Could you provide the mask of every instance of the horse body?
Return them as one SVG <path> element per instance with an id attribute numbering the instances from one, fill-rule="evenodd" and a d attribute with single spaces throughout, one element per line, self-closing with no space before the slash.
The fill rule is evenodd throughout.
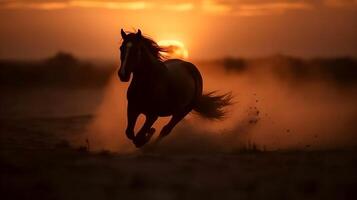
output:
<path id="1" fill-rule="evenodd" d="M 196 68 L 193 64 L 180 60 L 176 59 L 174 60 L 170 60 L 163 62 L 167 68 L 168 82 L 167 84 L 169 88 L 168 92 L 169 102 L 167 102 L 171 110 L 171 115 L 182 110 L 190 108 L 192 109 L 197 96 L 202 96 L 202 90 L 197 89 L 201 86 L 196 85 L 198 79 L 202 79 L 200 74 L 192 74 L 189 68 L 192 67 Z"/>
<path id="2" fill-rule="evenodd" d="M 196 98 L 202 94 L 202 89 L 195 89 L 201 86 L 196 86 L 196 79 L 202 79 L 200 74 L 192 74 L 188 68 L 195 66 L 185 61 L 174 59 L 172 60 L 168 60 L 162 63 L 166 67 L 159 69 L 150 71 L 145 74 L 145 77 L 141 77 L 137 75 L 134 75 L 133 79 L 128 89 L 127 96 L 128 102 L 136 104 L 134 105 L 141 113 L 157 115 L 163 117 L 172 115 L 175 113 L 192 105 Z M 156 67 L 155 65 L 150 67 Z"/>
<path id="3" fill-rule="evenodd" d="M 173 59 L 162 61 L 159 56 L 162 49 L 153 41 L 142 36 L 140 30 L 137 34 L 131 33 L 127 35 L 122 29 L 122 36 L 124 40 L 121 49 L 121 67 L 119 71 L 119 76 L 122 81 L 129 81 L 131 72 L 133 76 L 132 80 L 127 92 L 128 106 L 127 111 L 128 125 L 126 131 L 127 137 L 132 140 L 137 147 L 140 147 L 149 141 L 155 130 L 152 126 L 155 121 L 160 117 L 167 116 L 173 116 L 168 124 L 164 126 L 159 135 L 158 140 L 169 134 L 176 124 L 184 118 L 190 111 L 195 110 L 202 115 L 212 119 L 218 119 L 223 116 L 222 107 L 230 104 L 230 95 L 213 96 L 212 93 L 205 95 L 202 94 L 202 78 L 200 73 L 196 67 L 191 63 L 177 59 Z M 143 126 L 135 136 L 134 129 L 137 118 L 141 113 L 147 117 Z"/>

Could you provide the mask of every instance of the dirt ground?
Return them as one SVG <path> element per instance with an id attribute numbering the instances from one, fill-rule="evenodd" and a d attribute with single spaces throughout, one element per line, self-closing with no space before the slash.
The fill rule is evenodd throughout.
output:
<path id="1" fill-rule="evenodd" d="M 355 199 L 357 193 L 355 189 L 357 184 L 357 157 L 355 151 L 321 151 L 305 152 L 301 151 L 291 152 L 249 152 L 192 154 L 184 153 L 168 154 L 143 151 L 122 155 L 108 152 L 90 153 L 84 148 L 72 147 L 63 139 L 66 133 L 80 131 L 92 116 L 76 116 L 78 117 L 23 119 L 1 119 L 0 161 L 1 165 L 1 199 L 150 199 Z"/>

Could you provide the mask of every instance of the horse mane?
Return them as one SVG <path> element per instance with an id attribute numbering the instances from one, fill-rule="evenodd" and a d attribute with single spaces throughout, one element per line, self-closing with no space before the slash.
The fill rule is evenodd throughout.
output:
<path id="1" fill-rule="evenodd" d="M 153 39 L 148 36 L 142 35 L 142 37 L 141 39 L 148 51 L 157 59 L 161 61 L 165 60 L 166 58 L 162 53 L 170 52 L 169 51 L 169 49 L 164 47 L 159 46 Z M 134 32 L 129 32 L 129 34 L 137 34 Z"/>
<path id="2" fill-rule="evenodd" d="M 162 53 L 168 52 L 168 49 L 165 48 L 160 46 L 151 38 L 147 36 L 142 36 L 142 40 L 149 51 L 155 58 L 161 61 L 164 61 L 162 60 L 166 59 L 164 55 Z"/>

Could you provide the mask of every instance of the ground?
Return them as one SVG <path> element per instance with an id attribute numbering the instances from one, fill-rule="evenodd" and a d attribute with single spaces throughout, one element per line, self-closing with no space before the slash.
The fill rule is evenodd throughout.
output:
<path id="1" fill-rule="evenodd" d="M 92 116 L 79 116 L 77 117 L 40 119 L 1 119 L 1 144 L 0 148 L 1 176 L 1 189 L 2 199 L 161 199 L 288 199 L 354 199 L 357 194 L 355 187 L 357 183 L 357 157 L 355 151 L 318 151 L 256 152 L 214 153 L 193 154 L 183 153 L 170 154 L 141 151 L 129 154 L 117 154 L 104 151 L 95 153 L 88 152 L 85 147 L 73 147 L 63 140 L 63 136 L 67 132 L 81 129 Z"/>

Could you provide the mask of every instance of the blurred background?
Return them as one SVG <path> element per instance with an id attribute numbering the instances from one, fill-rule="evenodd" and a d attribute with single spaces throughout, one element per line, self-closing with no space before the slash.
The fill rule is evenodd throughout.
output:
<path id="1" fill-rule="evenodd" d="M 297 198 L 314 197 L 319 198 L 352 197 L 354 192 L 356 158 L 354 153 L 340 154 L 336 152 L 356 149 L 357 145 L 357 0 L 349 0 L 152 0 L 0 0 L 0 86 L 1 90 L 0 107 L 0 147 L 2 170 L 2 191 L 10 197 L 20 190 L 17 195 L 20 199 L 33 194 L 43 195 L 44 199 L 78 198 L 123 197 L 121 193 L 146 188 L 136 195 L 158 199 L 171 199 L 190 196 L 199 197 L 199 191 L 206 191 L 209 198 L 212 188 L 220 188 L 229 197 L 239 191 L 243 198 L 258 197 L 284 198 L 294 194 Z M 219 94 L 232 91 L 235 103 L 227 109 L 227 118 L 222 121 L 208 121 L 198 118 L 194 113 L 187 116 L 161 144 L 160 148 L 137 150 L 127 139 L 124 133 L 126 122 L 126 95 L 127 83 L 121 83 L 116 75 L 119 66 L 120 28 L 133 33 L 139 29 L 147 36 L 171 50 L 164 56 L 187 60 L 195 64 L 203 74 L 205 92 L 217 90 Z M 326 153 L 301 156 L 271 155 L 260 156 L 259 152 L 320 152 L 322 149 Z M 242 152 L 254 153 L 253 157 L 214 157 L 218 153 L 233 155 Z M 216 170 L 227 172 L 217 182 L 205 180 L 216 177 Z M 160 172 L 167 175 L 178 174 L 184 178 L 161 179 Z M 259 166 L 274 166 L 278 168 L 267 168 L 268 173 L 260 176 L 261 171 Z M 167 122 L 168 118 L 162 118 L 155 125 L 157 130 Z M 70 177 L 74 177 L 77 188 L 67 186 Z M 284 193 L 271 186 L 271 181 L 283 188 Z M 183 154 L 187 156 L 170 158 L 166 155 Z M 197 178 L 190 184 L 186 184 L 191 176 Z M 144 121 L 141 115 L 137 128 Z M 144 173 L 140 167 L 141 163 L 146 166 Z M 112 158 L 112 154 L 125 156 Z M 154 170 L 166 166 L 164 171 Z M 122 190 L 115 190 L 117 183 Z M 92 192 L 83 192 L 80 187 Z M 275 170 L 283 166 L 284 171 Z M 272 180 L 270 175 L 275 175 L 276 179 Z M 100 172 L 104 167 L 108 172 Z"/>

